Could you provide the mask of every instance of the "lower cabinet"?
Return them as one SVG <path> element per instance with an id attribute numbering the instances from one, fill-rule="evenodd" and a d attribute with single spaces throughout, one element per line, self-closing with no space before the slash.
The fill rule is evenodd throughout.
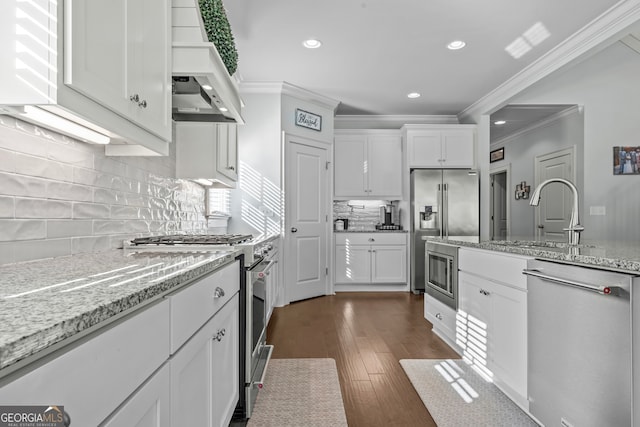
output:
<path id="1" fill-rule="evenodd" d="M 517 403 L 524 408 L 528 409 L 527 390 L 527 304 L 526 279 L 521 272 L 527 266 L 527 258 L 486 251 L 470 250 L 461 248 L 459 262 L 459 304 L 457 316 L 457 342 L 463 350 L 463 356 L 469 360 Z M 502 266 L 498 269 L 491 269 L 492 265 Z"/>
<path id="2" fill-rule="evenodd" d="M 173 426 L 209 426 L 220 427 L 228 425 L 239 397 L 238 369 L 239 365 L 239 313 L 238 296 L 237 294 L 187 342 L 171 359 L 171 417 Z"/>
<path id="3" fill-rule="evenodd" d="M 335 283 L 370 283 L 405 284 L 407 280 L 407 242 L 405 233 L 335 233 Z"/>
<path id="4" fill-rule="evenodd" d="M 0 405 L 30 405 L 56 403 L 63 406 L 74 426 L 145 427 L 194 426 L 228 427 L 239 398 L 239 336 L 239 263 L 235 262 L 116 322 L 30 365 L 0 381 Z"/>
<path id="5" fill-rule="evenodd" d="M 170 371 L 169 364 L 164 364 L 162 368 L 151 377 L 108 421 L 104 423 L 104 427 L 119 427 L 123 426 L 140 427 L 171 427 L 170 418 Z"/>

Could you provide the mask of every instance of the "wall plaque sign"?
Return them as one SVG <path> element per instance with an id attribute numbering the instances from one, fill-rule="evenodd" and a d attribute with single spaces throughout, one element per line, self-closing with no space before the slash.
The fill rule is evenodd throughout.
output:
<path id="1" fill-rule="evenodd" d="M 295 125 L 311 129 L 317 131 L 321 131 L 322 116 L 314 114 L 300 109 L 296 109 Z"/>

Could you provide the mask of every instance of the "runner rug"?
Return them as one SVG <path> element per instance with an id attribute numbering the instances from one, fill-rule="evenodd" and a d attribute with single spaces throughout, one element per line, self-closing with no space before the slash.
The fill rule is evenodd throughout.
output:
<path id="1" fill-rule="evenodd" d="M 246 427 L 308 427 L 347 426 L 346 418 L 335 360 L 331 359 L 271 359 L 268 365 L 263 387 L 258 394 L 253 413 Z"/>
<path id="2" fill-rule="evenodd" d="M 495 427 L 538 426 L 533 420 L 492 383 L 487 381 L 462 360 L 456 359 L 439 360 L 403 359 L 400 363 L 433 419 L 439 427 L 485 426 Z"/>

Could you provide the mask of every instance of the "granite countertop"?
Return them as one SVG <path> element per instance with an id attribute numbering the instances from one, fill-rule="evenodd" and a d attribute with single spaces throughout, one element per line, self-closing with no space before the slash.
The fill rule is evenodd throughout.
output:
<path id="1" fill-rule="evenodd" d="M 640 243 L 636 243 L 616 241 L 585 241 L 576 247 L 569 246 L 566 242 L 545 242 L 532 240 L 488 241 L 428 238 L 424 240 L 434 240 L 461 246 L 490 250 L 523 255 L 546 260 L 557 261 L 577 265 L 581 265 L 640 275 Z"/>
<path id="2" fill-rule="evenodd" d="M 191 280 L 211 272 L 233 261 L 237 251 L 217 252 L 162 252 L 126 253 L 121 249 L 106 252 L 76 255 L 0 266 L 0 370 L 97 325 L 121 313 L 133 311 L 141 305 L 177 289 Z"/>

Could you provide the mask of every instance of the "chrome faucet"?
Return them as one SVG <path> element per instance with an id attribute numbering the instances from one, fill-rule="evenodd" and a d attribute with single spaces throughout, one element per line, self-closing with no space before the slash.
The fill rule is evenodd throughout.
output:
<path id="1" fill-rule="evenodd" d="M 573 195 L 573 203 L 569 227 L 562 230 L 569 231 L 568 242 L 569 244 L 574 246 L 579 244 L 580 236 L 580 232 L 584 230 L 584 227 L 579 224 L 578 190 L 574 184 L 566 179 L 558 178 L 552 178 L 544 181 L 535 189 L 531 198 L 530 203 L 531 206 L 538 206 L 540 201 L 541 190 L 547 185 L 553 182 L 563 183 L 569 187 Z"/>

